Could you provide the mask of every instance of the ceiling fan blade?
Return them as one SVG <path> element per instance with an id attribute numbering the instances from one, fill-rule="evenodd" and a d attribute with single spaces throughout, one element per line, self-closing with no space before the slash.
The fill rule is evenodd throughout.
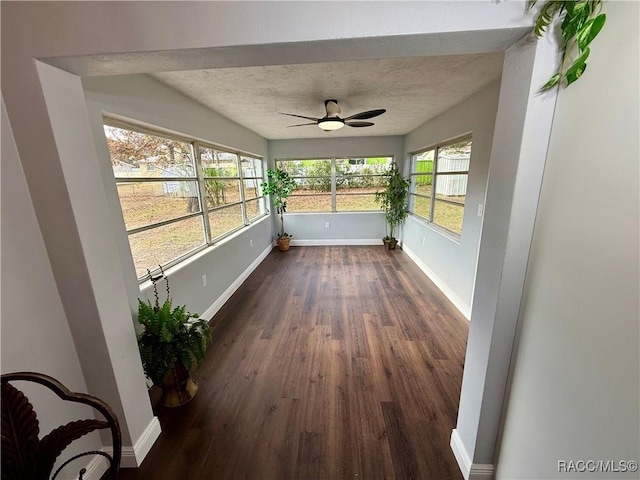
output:
<path id="1" fill-rule="evenodd" d="M 347 125 L 351 127 L 369 127 L 374 125 L 374 123 L 370 122 L 345 122 L 345 125 Z"/>
<path id="2" fill-rule="evenodd" d="M 315 125 L 318 123 L 314 122 L 312 123 L 308 123 L 292 125 L 286 126 L 289 127 L 306 126 L 309 125 Z"/>
<path id="3" fill-rule="evenodd" d="M 344 119 L 345 121 L 352 120 L 360 120 L 369 119 L 380 115 L 386 112 L 386 109 L 376 109 L 378 110 L 374 110 L 362 112 L 351 116 Z"/>
<path id="4" fill-rule="evenodd" d="M 292 114 L 287 113 L 279 112 L 281 114 L 296 117 L 305 119 L 309 120 L 314 121 L 314 122 L 318 120 L 317 118 L 305 116 L 300 115 Z"/>

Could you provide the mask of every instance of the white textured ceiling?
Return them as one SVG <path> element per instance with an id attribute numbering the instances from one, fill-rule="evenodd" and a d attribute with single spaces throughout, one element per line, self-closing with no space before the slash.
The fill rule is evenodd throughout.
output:
<path id="1" fill-rule="evenodd" d="M 342 62 L 232 68 L 154 73 L 154 77 L 228 118 L 268 139 L 319 138 L 354 136 L 404 135 L 465 99 L 501 76 L 503 53 L 483 54 L 397 58 Z M 277 114 L 283 112 L 321 118 L 325 114 L 323 101 L 327 99 L 338 99 L 343 118 L 365 110 L 387 108 L 386 113 L 371 120 L 376 126 L 365 128 L 344 127 L 340 130 L 328 133 L 322 131 L 314 125 L 290 128 L 286 126 L 306 121 Z"/>

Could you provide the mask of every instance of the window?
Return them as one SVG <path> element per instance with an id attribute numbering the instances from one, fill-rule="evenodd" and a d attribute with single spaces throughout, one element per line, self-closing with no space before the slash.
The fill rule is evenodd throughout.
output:
<path id="1" fill-rule="evenodd" d="M 192 139 L 169 136 L 105 118 L 104 130 L 110 153 L 112 166 L 131 250 L 138 278 L 145 278 L 148 270 L 155 271 L 160 264 L 164 267 L 172 265 L 265 215 L 266 211 L 259 184 L 262 180 L 262 159 L 244 154 L 228 151 Z"/>
<path id="2" fill-rule="evenodd" d="M 472 143 L 471 137 L 465 137 L 412 154 L 410 205 L 410 211 L 416 215 L 445 229 L 458 236 L 462 233 L 464 211 Z"/>
<path id="3" fill-rule="evenodd" d="M 299 159 L 276 160 L 276 167 L 285 171 L 293 177 L 297 184 L 297 188 L 289 198 L 287 202 L 287 212 L 351 212 L 380 211 L 380 206 L 374 202 L 374 193 L 383 188 L 386 181 L 385 173 L 393 161 L 393 157 L 364 157 L 350 158 L 334 157 L 325 159 Z"/>
<path id="4" fill-rule="evenodd" d="M 244 199 L 246 210 L 246 216 L 248 221 L 252 221 L 266 214 L 265 204 L 260 185 L 263 180 L 263 168 L 262 159 L 243 155 L 241 157 L 241 167 L 243 183 L 242 184 Z"/>

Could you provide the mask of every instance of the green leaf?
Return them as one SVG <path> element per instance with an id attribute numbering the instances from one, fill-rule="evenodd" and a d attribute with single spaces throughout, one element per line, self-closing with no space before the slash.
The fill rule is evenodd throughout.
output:
<path id="1" fill-rule="evenodd" d="M 162 326 L 161 331 L 161 336 L 163 341 L 167 342 L 171 342 L 173 338 L 173 336 L 170 331 L 168 325 L 167 326 L 166 324 Z"/>
<path id="2" fill-rule="evenodd" d="M 605 23 L 606 19 L 606 14 L 602 13 L 595 18 L 588 21 L 577 33 L 576 37 L 580 51 L 584 51 L 595 37 L 596 37 L 603 27 Z"/>
<path id="3" fill-rule="evenodd" d="M 566 1 L 564 5 L 568 15 L 571 15 L 575 6 L 576 2 L 574 1 L 568 0 L 570 1 Z"/>
<path id="4" fill-rule="evenodd" d="M 540 38 L 544 33 L 546 29 L 552 21 L 555 15 L 564 5 L 563 1 L 550 0 L 544 5 L 537 16 L 534 28 L 535 35 Z"/>
<path id="5" fill-rule="evenodd" d="M 584 63 L 580 65 L 573 71 L 571 73 L 567 72 L 566 76 L 567 80 L 567 85 L 569 85 L 573 83 L 580 78 L 586 69 L 587 65 L 588 64 Z"/>
<path id="6" fill-rule="evenodd" d="M 578 3 L 572 8 L 571 12 L 568 11 L 561 25 L 563 39 L 565 46 L 572 39 L 583 26 L 589 17 L 589 10 L 584 3 Z"/>
<path id="7" fill-rule="evenodd" d="M 586 60 L 590 53 L 590 49 L 588 47 L 575 61 L 570 68 L 566 71 L 564 76 L 569 80 L 570 76 L 573 79 L 570 83 L 568 80 L 568 84 L 572 83 L 580 77 L 584 71 L 586 67 Z"/>
<path id="8" fill-rule="evenodd" d="M 559 72 L 555 74 L 541 87 L 540 91 L 545 91 L 550 89 L 557 85 L 561 78 L 562 78 L 562 74 L 563 73 Z"/>

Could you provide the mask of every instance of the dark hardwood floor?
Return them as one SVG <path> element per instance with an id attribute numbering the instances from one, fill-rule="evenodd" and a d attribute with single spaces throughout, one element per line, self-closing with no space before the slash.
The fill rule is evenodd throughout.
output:
<path id="1" fill-rule="evenodd" d="M 198 396 L 183 409 L 158 411 L 163 433 L 139 469 L 124 470 L 120 479 L 366 479 L 462 479 L 449 445 L 451 430 L 455 426 L 468 328 L 468 323 L 402 251 L 388 252 L 381 247 L 353 247 L 293 247 L 288 253 L 272 252 L 213 319 L 214 341 L 205 362 L 196 375 L 200 388 Z"/>

